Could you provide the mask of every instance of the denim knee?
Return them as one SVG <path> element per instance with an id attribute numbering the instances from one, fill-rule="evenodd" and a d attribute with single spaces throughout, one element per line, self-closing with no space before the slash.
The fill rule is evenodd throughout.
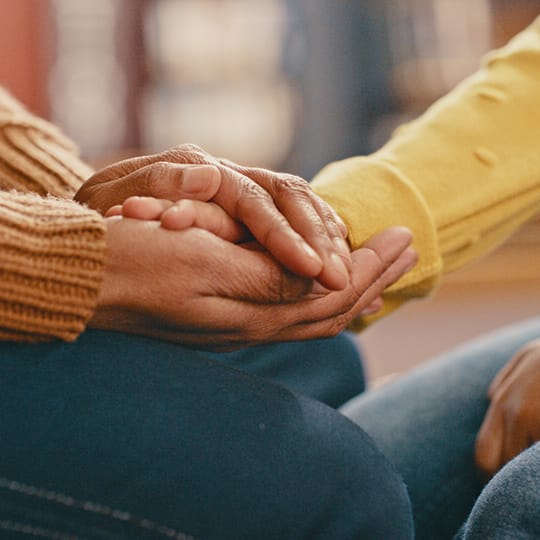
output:
<path id="1" fill-rule="evenodd" d="M 540 443 L 537 443 L 511 461 L 497 473 L 484 489 L 474 506 L 472 511 L 459 536 L 462 540 L 483 540 L 487 538 L 491 540 L 501 540 L 510 538 L 514 540 L 532 540 L 540 538 L 540 491 L 538 487 L 540 483 Z"/>
<path id="2" fill-rule="evenodd" d="M 328 412 L 323 409 L 317 411 L 317 421 L 318 449 L 317 453 L 319 484 L 326 486 L 320 490 L 318 504 L 323 505 L 318 513 L 316 525 L 305 537 L 312 539 L 345 538 L 359 538 L 373 540 L 404 540 L 413 538 L 412 514 L 407 490 L 400 476 L 364 431 L 344 417 L 339 419 L 333 415 L 334 411 Z M 309 438 L 309 432 L 304 435 Z"/>

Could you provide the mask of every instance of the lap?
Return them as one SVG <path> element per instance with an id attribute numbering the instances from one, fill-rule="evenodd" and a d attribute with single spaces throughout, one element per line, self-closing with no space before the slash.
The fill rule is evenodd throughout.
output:
<path id="1" fill-rule="evenodd" d="M 206 353 L 205 355 L 219 362 L 265 378 L 296 392 L 306 395 L 333 407 L 338 407 L 365 390 L 364 372 L 359 350 L 351 335 L 344 333 L 332 339 L 321 339 L 309 341 L 283 343 L 254 347 L 229 353 Z"/>
<path id="2" fill-rule="evenodd" d="M 492 540 L 504 540 L 510 538 L 514 540 L 534 540 L 540 538 L 540 491 L 538 487 L 540 483 L 540 444 L 538 443 L 519 455 L 502 468 L 486 486 L 476 502 L 470 515 L 457 537 L 461 540 L 482 540 L 488 538 Z"/>
<path id="3" fill-rule="evenodd" d="M 89 331 L 74 344 L 57 343 L 34 345 L 0 344 L 3 368 L 0 382 L 1 438 L 0 463 L 0 525 L 20 524 L 95 538 L 180 538 L 182 532 L 205 538 L 347 538 L 357 536 L 369 538 L 410 538 L 408 502 L 401 481 L 364 432 L 333 409 L 252 374 L 230 368 L 198 352 L 143 338 Z M 388 508 L 394 512 L 391 521 L 387 517 Z"/>
<path id="4" fill-rule="evenodd" d="M 409 489 L 419 538 L 433 538 L 434 522 L 442 538 L 450 538 L 465 518 L 482 488 L 483 483 L 474 466 L 474 442 L 488 405 L 487 390 L 492 379 L 500 369 L 524 343 L 540 336 L 540 318 L 535 318 L 503 329 L 470 342 L 424 365 L 385 387 L 352 401 L 343 408 L 344 412 L 368 432 L 402 475 Z"/>

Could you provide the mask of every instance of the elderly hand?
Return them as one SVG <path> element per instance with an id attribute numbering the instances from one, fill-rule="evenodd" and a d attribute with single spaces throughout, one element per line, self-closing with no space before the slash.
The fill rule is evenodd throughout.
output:
<path id="1" fill-rule="evenodd" d="M 337 334 L 361 311 L 372 303 L 388 285 L 400 277 L 416 263 L 416 253 L 408 248 L 412 236 L 407 229 L 393 228 L 376 235 L 362 248 L 353 253 L 353 277 L 350 284 L 342 291 L 329 292 L 315 287 L 313 281 L 287 272 L 266 253 L 252 250 L 224 241 L 202 229 L 194 228 L 179 232 L 165 230 L 157 221 L 143 221 L 114 217 L 107 219 L 107 256 L 105 273 L 97 309 L 90 325 L 97 328 L 142 334 L 201 348 L 224 350 L 267 342 L 325 337 Z"/>
<path id="2" fill-rule="evenodd" d="M 476 461 L 479 468 L 489 475 L 493 475 L 507 462 L 534 443 L 540 440 L 540 340 L 536 340 L 523 347 L 497 375 L 490 386 L 488 393 L 491 403 L 479 432 L 476 443 Z"/>
<path id="3" fill-rule="evenodd" d="M 341 220 L 329 205 L 312 192 L 307 182 L 294 176 L 256 168 L 247 168 L 215 158 L 194 145 L 182 145 L 159 154 L 129 159 L 112 165 L 98 172 L 87 181 L 75 195 L 76 200 L 104 213 L 114 205 L 121 204 L 131 195 L 149 196 L 174 201 L 184 198 L 211 201 L 223 208 L 236 221 L 244 225 L 259 243 L 265 247 L 276 259 L 293 272 L 304 277 L 316 278 L 329 289 L 341 290 L 350 285 L 350 253 L 345 241 L 346 229 Z M 211 166 L 198 170 L 185 165 Z"/>

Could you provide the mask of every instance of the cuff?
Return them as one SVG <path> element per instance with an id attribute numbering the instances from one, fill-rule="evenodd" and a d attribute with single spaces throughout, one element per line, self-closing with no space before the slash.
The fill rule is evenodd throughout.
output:
<path id="1" fill-rule="evenodd" d="M 103 218 L 97 213 L 69 200 L 43 198 L 33 194 L 12 193 L 0 193 L 0 312 L 0 339 L 22 341 L 41 341 L 59 338 L 71 342 L 82 332 L 95 309 L 102 279 L 105 253 L 105 224 Z"/>

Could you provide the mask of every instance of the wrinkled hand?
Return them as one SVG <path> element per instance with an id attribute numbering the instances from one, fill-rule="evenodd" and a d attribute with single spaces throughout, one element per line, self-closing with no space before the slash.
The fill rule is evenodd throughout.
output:
<path id="1" fill-rule="evenodd" d="M 490 476 L 496 473 L 503 465 L 534 443 L 540 440 L 540 340 L 536 340 L 523 347 L 497 375 L 490 386 L 488 393 L 491 403 L 479 432 L 476 443 L 476 460 L 478 467 Z"/>
<path id="2" fill-rule="evenodd" d="M 234 220 L 244 225 L 258 242 L 268 250 L 276 259 L 293 272 L 304 277 L 317 278 L 326 287 L 337 290 L 343 289 L 350 284 L 350 253 L 345 241 L 346 229 L 342 221 L 329 205 L 312 192 L 307 182 L 289 174 L 277 173 L 262 169 L 242 167 L 231 162 L 215 158 L 194 145 L 182 145 L 159 154 L 129 159 L 112 165 L 98 172 L 87 181 L 75 195 L 76 200 L 104 213 L 114 205 L 120 204 L 131 195 L 149 196 L 176 201 L 183 198 L 211 201 L 223 208 Z M 193 169 L 187 164 L 209 165 L 214 169 Z M 204 181 L 205 174 L 210 178 Z"/>
<path id="3" fill-rule="evenodd" d="M 106 216 L 121 216 L 134 219 L 145 220 L 159 220 L 162 227 L 169 230 L 179 231 L 195 227 L 203 229 L 226 241 L 238 243 L 250 240 L 246 230 L 235 221 L 220 207 L 212 203 L 184 199 L 177 202 L 149 197 L 130 197 L 121 205 L 116 205 L 107 211 Z M 382 297 L 378 297 L 360 312 L 361 316 L 373 315 L 383 308 L 384 304 Z"/>
<path id="4" fill-rule="evenodd" d="M 285 271 L 265 252 L 255 251 L 227 242 L 201 229 L 193 228 L 180 232 L 167 231 L 157 221 L 142 221 L 115 217 L 107 219 L 107 254 L 104 278 L 97 309 L 90 325 L 97 328 L 135 333 L 178 342 L 194 347 L 223 350 L 268 342 L 326 337 L 336 335 L 364 308 L 372 303 L 383 291 L 416 263 L 416 254 L 408 246 L 411 240 L 411 232 L 402 228 L 393 228 L 376 235 L 362 248 L 353 253 L 353 280 L 343 291 L 327 292 L 310 280 Z"/>

